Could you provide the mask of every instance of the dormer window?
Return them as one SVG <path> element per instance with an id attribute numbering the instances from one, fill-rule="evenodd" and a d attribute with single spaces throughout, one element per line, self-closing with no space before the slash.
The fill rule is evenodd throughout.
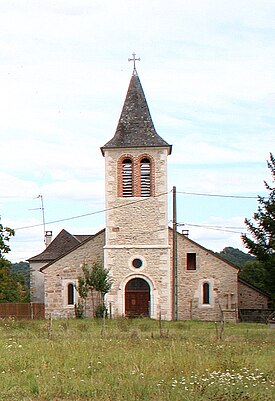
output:
<path id="1" fill-rule="evenodd" d="M 122 196 L 125 197 L 132 197 L 133 195 L 133 164 L 131 159 L 129 158 L 125 158 L 122 162 Z"/>
<path id="2" fill-rule="evenodd" d="M 149 159 L 147 158 L 143 158 L 140 162 L 140 196 L 143 197 L 147 197 L 151 196 L 151 164 Z"/>

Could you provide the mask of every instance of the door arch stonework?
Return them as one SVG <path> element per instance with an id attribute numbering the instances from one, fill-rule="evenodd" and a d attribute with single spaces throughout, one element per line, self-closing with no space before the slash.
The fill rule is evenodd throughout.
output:
<path id="1" fill-rule="evenodd" d="M 128 281 L 125 287 L 125 316 L 141 316 L 150 317 L 150 308 L 151 294 L 150 287 L 147 281 L 140 277 L 136 277 Z"/>

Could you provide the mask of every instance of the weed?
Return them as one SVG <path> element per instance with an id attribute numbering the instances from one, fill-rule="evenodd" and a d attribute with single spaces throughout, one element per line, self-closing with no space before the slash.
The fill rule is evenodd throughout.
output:
<path id="1" fill-rule="evenodd" d="M 226 325 L 222 340 L 215 340 L 215 325 L 201 322 L 163 322 L 162 336 L 160 335 L 159 322 L 147 319 L 130 319 L 106 320 L 106 335 L 102 339 L 101 332 L 101 319 L 100 320 L 52 320 L 51 325 L 51 338 L 48 340 L 48 321 L 30 321 L 23 324 L 13 321 L 0 321 L 0 400 L 29 401 L 61 400 L 65 401 L 74 400 L 120 401 L 124 400 L 149 401 L 182 401 L 270 401 L 274 399 L 275 381 L 273 368 L 274 358 L 275 332 L 264 325 Z"/>

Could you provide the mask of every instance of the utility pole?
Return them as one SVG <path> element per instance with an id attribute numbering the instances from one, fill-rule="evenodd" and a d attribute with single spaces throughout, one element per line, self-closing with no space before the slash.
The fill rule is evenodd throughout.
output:
<path id="1" fill-rule="evenodd" d="M 41 194 L 39 195 L 35 198 L 33 199 L 39 199 L 40 197 L 41 202 L 41 206 L 40 208 L 36 208 L 30 209 L 28 210 L 41 210 L 42 212 L 43 229 L 43 235 L 45 246 L 46 244 L 46 232 L 45 215 L 43 199 L 43 196 Z"/>
<path id="2" fill-rule="evenodd" d="M 177 249 L 177 214 L 176 193 L 176 188 L 174 185 L 172 190 L 173 196 L 173 287 L 174 305 L 173 311 L 174 313 L 174 317 L 173 315 L 174 320 L 178 320 L 178 270 Z"/>
<path id="3" fill-rule="evenodd" d="M 43 198 L 42 194 L 37 196 L 39 197 L 38 198 L 42 199 L 41 200 L 41 207 L 42 213 L 43 223 L 44 237 L 44 241 L 45 245 L 47 245 L 46 242 L 46 231 L 45 218 L 45 214 L 44 207 Z"/>

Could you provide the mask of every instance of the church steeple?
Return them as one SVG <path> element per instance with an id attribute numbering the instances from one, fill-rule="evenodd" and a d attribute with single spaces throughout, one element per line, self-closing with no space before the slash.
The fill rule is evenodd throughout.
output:
<path id="1" fill-rule="evenodd" d="M 157 134 L 135 66 L 135 54 L 133 54 L 134 68 L 125 100 L 115 133 L 112 139 L 101 148 L 102 152 L 105 157 L 105 178 L 106 223 L 104 255 L 104 265 L 111 273 L 113 285 L 106 301 L 111 304 L 114 316 L 127 316 L 138 315 L 149 316 L 156 319 L 160 310 L 164 318 L 170 319 L 172 311 L 171 294 L 171 282 L 170 248 L 168 234 L 167 157 L 171 152 L 171 146 Z"/>
<path id="2" fill-rule="evenodd" d="M 158 135 L 155 129 L 146 100 L 136 69 L 134 68 L 126 97 L 114 137 L 101 148 L 102 152 L 104 156 L 105 149 L 118 148 L 154 147 L 164 147 L 168 148 L 168 154 L 171 154 L 172 146 L 170 145 Z"/>

